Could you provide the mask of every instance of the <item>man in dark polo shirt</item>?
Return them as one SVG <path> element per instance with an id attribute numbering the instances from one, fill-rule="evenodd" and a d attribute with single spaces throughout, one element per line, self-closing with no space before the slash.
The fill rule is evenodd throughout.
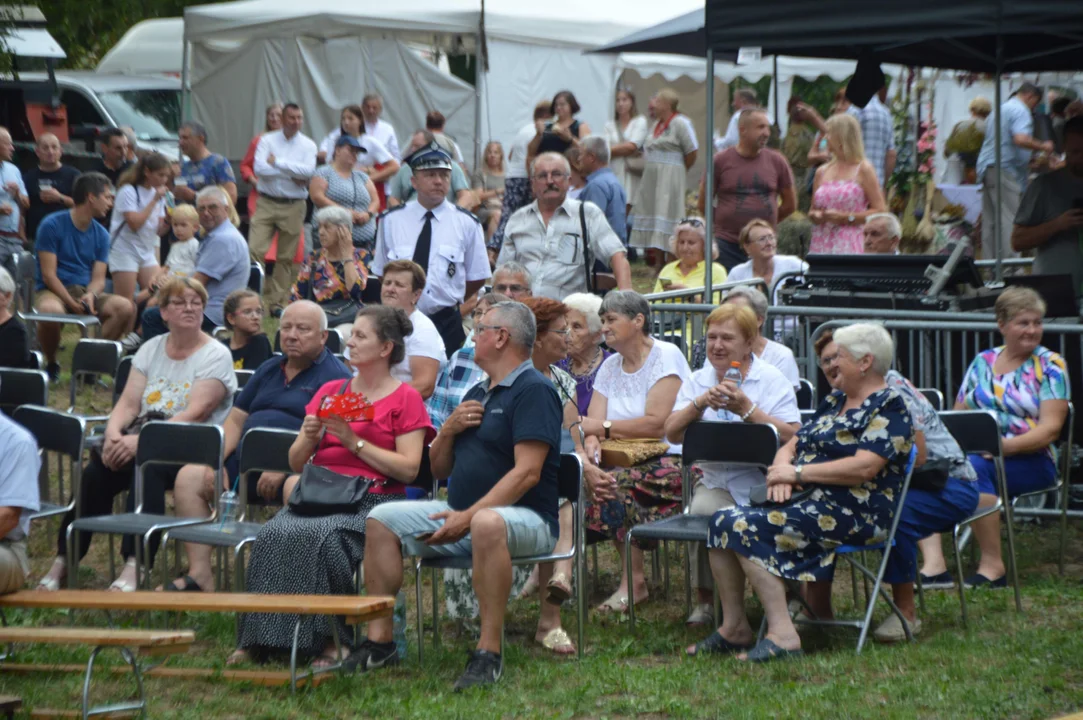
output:
<path id="1" fill-rule="evenodd" d="M 224 423 L 226 463 L 225 481 L 231 489 L 238 475 L 238 455 L 236 451 L 245 432 L 254 427 L 275 428 L 298 431 L 305 415 L 305 408 L 320 387 L 329 382 L 350 377 L 352 372 L 325 348 L 328 330 L 326 315 L 319 305 L 309 301 L 299 301 L 288 305 L 281 318 L 280 335 L 284 357 L 272 357 L 259 367 L 245 386 Z M 214 488 L 214 472 L 204 466 L 188 465 L 181 469 L 177 477 L 174 491 L 177 516 L 208 518 L 217 493 L 223 490 Z M 190 568 L 187 575 L 174 581 L 168 590 L 213 590 L 214 578 L 211 568 L 211 546 L 185 543 Z M 248 478 L 248 497 L 281 502 L 285 474 L 266 473 Z"/>
<path id="2" fill-rule="evenodd" d="M 537 327 L 532 312 L 520 302 L 500 302 L 489 309 L 475 326 L 476 362 L 490 377 L 472 388 L 441 428 L 429 451 L 434 477 L 450 478 L 448 501 L 414 501 L 385 503 L 374 508 L 367 518 L 364 570 L 369 595 L 394 595 L 402 588 L 402 554 L 420 557 L 473 556 L 473 580 L 481 615 L 481 636 L 464 672 L 455 684 L 455 691 L 496 682 L 502 673 L 501 635 L 512 576 L 511 558 L 552 552 L 558 535 L 558 483 L 561 405 L 553 385 L 534 369 L 530 360 Z M 389 618 L 369 622 L 367 639 L 346 663 L 365 671 L 400 662 L 392 637 L 393 621 Z"/>

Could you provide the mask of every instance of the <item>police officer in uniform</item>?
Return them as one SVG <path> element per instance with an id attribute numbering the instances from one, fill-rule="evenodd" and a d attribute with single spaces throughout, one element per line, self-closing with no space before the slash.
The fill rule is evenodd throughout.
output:
<path id="1" fill-rule="evenodd" d="M 451 156 L 435 142 L 413 153 L 409 160 L 413 175 L 411 182 L 417 193 L 413 200 L 385 212 L 380 219 L 371 274 L 381 277 L 386 264 L 394 260 L 412 260 L 426 270 L 427 284 L 416 306 L 431 319 L 442 337 L 449 357 L 464 344 L 466 337 L 459 308 L 464 299 L 479 290 L 491 276 L 482 226 L 475 216 L 447 201 L 452 165 Z"/>

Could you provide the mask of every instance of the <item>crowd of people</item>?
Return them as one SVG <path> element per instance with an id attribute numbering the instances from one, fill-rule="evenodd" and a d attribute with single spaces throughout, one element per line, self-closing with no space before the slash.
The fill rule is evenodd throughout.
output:
<path id="1" fill-rule="evenodd" d="M 858 323 L 821 336 L 815 348 L 831 391 L 804 425 L 797 407 L 798 368 L 791 350 L 773 339 L 786 329 L 766 327 L 770 293 L 739 286 L 705 320 L 702 340 L 685 351 L 657 336 L 649 300 L 632 289 L 629 249 L 643 250 L 656 272 L 655 291 L 702 289 L 708 261 L 715 279 L 773 279 L 806 267 L 799 257 L 777 254 L 777 224 L 799 207 L 799 182 L 786 156 L 767 147 L 771 124 L 751 92 L 738 93 L 732 123 L 707 167 L 713 179 L 714 228 L 685 213 L 686 177 L 699 152 L 695 129 L 668 88 L 651 98 L 646 119 L 629 90 L 619 91 L 603 135 L 575 118 L 581 106 L 568 90 L 541 104 L 507 151 L 491 142 L 472 181 L 441 113 L 431 112 L 402 155 L 377 95 L 342 109 L 340 127 L 318 143 L 304 135 L 304 111 L 294 103 L 271 107 L 241 169 L 250 187 L 248 237 L 239 230 L 237 182 L 227 160 L 209 149 L 206 129 L 192 121 L 182 126 L 183 165 L 149 152 L 130 163 L 124 133 L 104 134 L 100 172 L 62 173 L 54 136 L 38 140 L 39 174 L 51 173 L 51 185 L 6 181 L 5 223 L 34 225 L 36 310 L 99 317 L 102 333 L 134 353 L 131 374 L 83 473 L 78 507 L 84 516 L 111 514 L 115 496 L 131 488 L 139 426 L 151 419 L 212 423 L 225 428 L 225 475 L 200 466 L 151 470 L 145 479 L 144 510 L 161 513 L 172 489 L 178 516 L 208 519 L 219 493 L 235 484 L 240 438 L 253 427 L 295 431 L 288 472 L 246 477 L 249 497 L 284 505 L 258 534 L 246 572 L 250 592 L 350 594 L 360 565 L 368 594 L 396 596 L 403 584 L 403 557 L 473 557 L 473 575 L 448 575 L 449 600 L 480 619 L 480 638 L 455 689 L 496 682 L 503 672 L 502 632 L 514 578 L 511 560 L 567 549 L 573 541 L 570 508 L 559 494 L 560 455 L 574 452 L 583 464 L 588 541 L 613 541 L 622 569 L 619 584 L 596 612 L 620 614 L 649 599 L 643 555 L 652 545 L 633 537 L 630 560 L 623 555 L 629 528 L 683 512 L 682 441 L 690 425 L 703 420 L 772 425 L 782 444 L 768 472 L 724 466 L 693 467 L 690 513 L 711 517 L 709 542 L 695 553 L 693 582 L 699 595 L 688 624 L 716 628 L 687 653 L 736 653 L 741 660 L 762 662 L 801 653 L 784 581 L 799 582 L 809 611 L 831 618 L 830 589 L 838 544 L 881 540 L 897 511 L 903 516 L 888 578 L 905 621 L 891 615 L 873 634 L 888 643 L 921 630 L 912 598 L 920 546 L 926 585 L 1005 586 L 996 514 L 975 524 L 982 562 L 969 579 L 950 577 L 936 535 L 995 499 L 995 467 L 988 458 L 965 455 L 909 380 L 890 369 L 895 348 L 882 326 Z M 957 395 L 956 408 L 994 411 L 1004 440 L 1009 494 L 1053 484 L 1053 447 L 1068 412 L 1067 373 L 1063 358 L 1040 345 L 1045 304 L 1034 290 L 1012 288 L 999 295 L 995 313 L 1006 343 L 976 356 Z M 814 252 L 894 254 L 903 231 L 883 200 L 896 155 L 881 101 L 848 108 L 825 120 L 807 104 L 795 103 L 794 114 L 825 137 L 823 161 L 807 151 Z M 0 592 L 23 586 L 29 513 L 37 508 L 38 459 L 26 432 L 0 417 L 0 447 L 19 462 L 0 481 Z M 339 654 L 327 621 L 310 617 L 295 638 L 316 669 L 339 663 L 367 672 L 401 662 L 391 617 L 370 622 L 363 642 Z M 535 641 L 559 656 L 577 650 L 561 624 L 560 607 L 572 595 L 570 563 L 541 563 L 525 585 L 542 600 Z M 1083 225 L 1068 188 L 1053 200 L 1027 190 L 1011 241 L 1042 244 Z M 295 501 L 306 464 L 373 482 L 353 511 L 312 513 Z M 244 615 L 230 663 L 264 660 L 289 649 L 295 635 L 288 615 Z M 0 359 L 14 367 L 30 364 L 27 333 L 11 310 L 17 288 L 7 270 L 0 270 Z M 187 571 L 160 589 L 177 592 L 214 591 L 210 547 L 189 542 Z M 1067 165 L 1045 183 L 1079 183 L 1083 125 L 1071 119 L 1062 127 Z M 67 581 L 71 511 L 58 529 L 57 557 L 37 588 L 56 591 Z M 123 569 L 110 588 L 123 593 L 142 587 L 134 537 L 125 537 Z M 59 323 L 39 322 L 36 333 L 51 376 L 58 377 Z M 758 643 L 745 614 L 747 579 L 765 608 L 769 632 Z M 910 465 L 947 476 L 895 502 Z M 261 296 L 248 288 L 252 266 L 275 259 Z M 354 398 L 357 414 L 327 412 L 339 395 Z M 447 498 L 421 499 L 434 478 L 448 483 Z M 276 343 L 265 336 L 264 311 L 278 319 Z M 73 551 L 85 556 L 93 535 L 80 532 Z M 255 371 L 237 396 L 236 369 Z M 724 616 L 715 619 L 710 598 L 718 591 Z M 141 555 L 154 564 L 154 542 Z"/>

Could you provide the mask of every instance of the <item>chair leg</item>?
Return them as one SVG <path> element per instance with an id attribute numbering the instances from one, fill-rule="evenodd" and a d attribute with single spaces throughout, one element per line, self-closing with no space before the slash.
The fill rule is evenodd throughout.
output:
<path id="1" fill-rule="evenodd" d="M 692 545 L 688 543 L 683 543 L 683 547 L 685 578 L 685 618 L 689 617 L 691 613 L 692 603 L 692 594 L 691 563 Z"/>
<path id="2" fill-rule="evenodd" d="M 1013 590 L 1016 608 L 1017 612 L 1022 613 L 1021 595 L 1019 587 L 1016 557 L 1014 540 L 1013 519 L 1012 507 L 1010 501 L 1005 501 L 1003 509 L 1007 540 L 1009 565 L 1008 570 L 1010 576 L 1010 580 Z"/>
<path id="3" fill-rule="evenodd" d="M 663 579 L 663 597 L 668 600 L 670 588 L 670 574 L 668 548 L 668 541 L 662 540 L 662 547 Z"/>
<path id="4" fill-rule="evenodd" d="M 660 551 L 657 545 L 652 552 L 652 583 L 654 587 L 658 587 L 661 583 L 660 570 Z M 629 572 L 629 583 L 631 576 Z"/>
<path id="5" fill-rule="evenodd" d="M 853 602 L 855 608 L 860 605 L 857 583 L 858 582 L 856 569 L 852 563 L 848 563 L 851 571 L 851 579 Z"/>
<path id="6" fill-rule="evenodd" d="M 962 623 L 965 630 L 967 627 L 967 612 L 965 591 L 963 573 L 963 563 L 961 555 L 960 541 L 961 527 L 957 524 L 952 533 L 953 548 L 956 566 L 957 580 L 957 585 L 960 603 Z"/>
<path id="7" fill-rule="evenodd" d="M 1066 474 L 1062 482 L 1062 489 L 1060 501 L 1061 507 L 1061 517 L 1060 540 L 1058 566 L 1059 575 L 1063 577 L 1064 573 L 1067 536 L 1068 518 L 1068 510 L 1070 498 L 1070 477 Z"/>
<path id="8" fill-rule="evenodd" d="M 634 633 L 635 627 L 635 618 L 634 585 L 632 580 L 633 566 L 632 568 L 631 542 L 634 528 L 630 528 L 625 535 L 625 554 L 626 570 L 629 586 L 628 600 L 629 626 L 629 631 Z"/>
<path id="9" fill-rule="evenodd" d="M 438 568 L 432 568 L 431 576 L 432 592 L 432 614 L 433 636 L 433 644 L 434 650 L 439 647 L 440 642 L 439 633 L 439 583 L 442 578 L 442 573 L 438 572 Z"/>
<path id="10" fill-rule="evenodd" d="M 117 578 L 115 563 L 115 551 L 114 536 L 110 533 L 108 536 L 109 550 L 108 558 L 109 562 L 109 566 L 110 582 L 111 582 Z"/>
<path id="11" fill-rule="evenodd" d="M 599 586 L 599 570 L 598 557 L 597 542 L 591 546 L 593 567 L 593 586 L 596 590 Z"/>
<path id="12" fill-rule="evenodd" d="M 422 597 L 421 574 L 421 568 L 420 559 L 415 559 L 415 583 L 416 605 L 417 637 L 418 661 L 420 666 L 423 662 L 423 614 Z"/>

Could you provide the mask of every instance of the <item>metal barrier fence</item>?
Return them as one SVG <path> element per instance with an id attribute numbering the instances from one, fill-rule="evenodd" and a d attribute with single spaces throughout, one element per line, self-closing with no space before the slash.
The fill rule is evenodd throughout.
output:
<path id="1" fill-rule="evenodd" d="M 659 303 L 668 304 L 683 303 L 687 300 L 696 299 L 703 303 L 703 287 L 681 289 L 643 295 L 649 303 Z M 715 303 L 721 303 L 723 295 L 731 289 L 742 286 L 753 286 L 766 294 L 767 286 L 763 278 L 751 278 L 747 280 L 729 281 L 722 283 L 714 283 L 711 295 L 711 301 Z"/>

